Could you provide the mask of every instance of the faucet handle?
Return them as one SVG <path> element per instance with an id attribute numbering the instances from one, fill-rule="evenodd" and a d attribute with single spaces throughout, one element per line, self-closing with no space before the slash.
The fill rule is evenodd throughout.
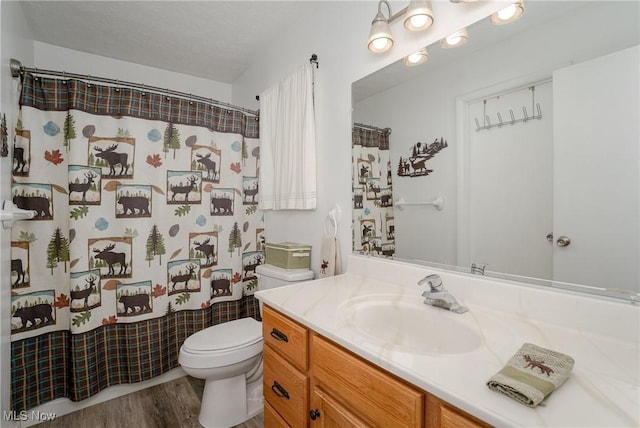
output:
<path id="1" fill-rule="evenodd" d="M 424 283 L 428 283 L 430 287 L 431 291 L 444 291 L 442 280 L 440 276 L 436 274 L 432 274 L 427 276 L 426 276 L 418 282 L 418 285 L 423 285 Z"/>

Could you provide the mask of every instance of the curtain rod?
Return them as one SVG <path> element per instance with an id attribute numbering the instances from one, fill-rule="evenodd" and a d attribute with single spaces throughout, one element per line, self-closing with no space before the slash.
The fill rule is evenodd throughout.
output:
<path id="1" fill-rule="evenodd" d="M 191 100 L 198 101 L 242 112 L 250 115 L 259 116 L 259 110 L 251 110 L 200 96 L 173 90 L 136 83 L 107 78 L 56 71 L 25 67 L 17 60 L 12 58 L 10 61 L 10 68 L 12 77 L 16 78 L 27 72 L 37 74 L 45 75 L 96 82 L 111 84 L 115 86 L 126 87 L 164 94 Z"/>
<path id="2" fill-rule="evenodd" d="M 359 128 L 373 130 L 383 134 L 390 135 L 392 131 L 391 128 L 380 128 L 370 125 L 368 125 L 360 123 L 354 123 L 353 126 Z"/>
<path id="3" fill-rule="evenodd" d="M 316 69 L 320 68 L 319 67 L 318 57 L 316 53 L 312 54 L 309 60 L 310 63 L 316 65 Z M 259 95 L 256 95 L 255 98 L 258 102 L 260 99 Z"/>

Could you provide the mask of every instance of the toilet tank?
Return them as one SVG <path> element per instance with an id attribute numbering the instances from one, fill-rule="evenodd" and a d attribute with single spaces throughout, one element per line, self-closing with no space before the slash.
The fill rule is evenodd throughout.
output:
<path id="1" fill-rule="evenodd" d="M 257 266 L 255 271 L 258 277 L 258 290 L 264 290 L 294 284 L 299 282 L 313 279 L 315 273 L 311 270 L 288 270 L 268 264 L 263 264 Z"/>

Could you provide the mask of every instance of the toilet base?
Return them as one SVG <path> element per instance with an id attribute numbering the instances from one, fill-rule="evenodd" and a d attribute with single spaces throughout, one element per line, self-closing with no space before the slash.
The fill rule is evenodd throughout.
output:
<path id="1" fill-rule="evenodd" d="M 228 428 L 240 424 L 257 415 L 263 410 L 263 400 L 262 377 L 248 384 L 246 382 L 246 375 L 242 374 L 231 378 L 214 380 L 206 380 L 202 400 L 199 422 L 204 428 Z"/>

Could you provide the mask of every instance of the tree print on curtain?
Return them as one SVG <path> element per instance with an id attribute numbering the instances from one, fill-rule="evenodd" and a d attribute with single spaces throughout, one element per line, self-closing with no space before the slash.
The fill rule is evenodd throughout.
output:
<path id="1" fill-rule="evenodd" d="M 355 125 L 352 132 L 352 170 L 353 234 L 353 249 L 354 253 L 390 258 L 395 254 L 395 247 L 392 182 L 392 172 L 389 151 L 389 136 L 392 130 L 378 128 L 371 126 L 362 127 Z"/>
<path id="2" fill-rule="evenodd" d="M 26 409 L 61 396 L 81 400 L 110 385 L 144 380 L 176 367 L 179 347 L 188 335 L 215 323 L 244 316 L 259 316 L 252 295 L 257 282 L 254 268 L 264 260 L 262 214 L 256 210 L 259 147 L 257 118 L 199 103 L 138 91 L 28 75 L 23 76 L 20 118 L 16 128 L 16 144 L 22 159 L 14 164 L 12 199 L 18 207 L 38 212 L 32 221 L 19 223 L 12 231 L 12 397 L 14 410 Z M 30 360 L 30 349 L 46 350 Z"/>

